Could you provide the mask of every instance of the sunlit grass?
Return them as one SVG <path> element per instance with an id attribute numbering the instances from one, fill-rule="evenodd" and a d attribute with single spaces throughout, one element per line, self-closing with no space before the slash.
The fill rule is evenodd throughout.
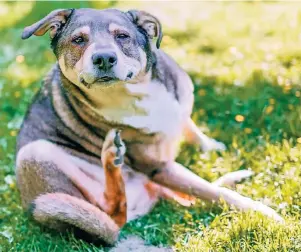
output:
<path id="1" fill-rule="evenodd" d="M 256 213 L 240 213 L 225 206 L 215 206 L 199 201 L 195 207 L 186 209 L 170 202 L 163 201 L 148 215 L 125 226 L 120 236 L 131 234 L 142 237 L 147 243 L 169 245 L 180 251 L 300 251 L 301 237 L 300 221 L 301 205 L 301 94 L 301 3 L 281 3 L 277 4 L 247 3 L 162 2 L 158 3 L 141 1 L 139 2 L 121 2 L 116 5 L 126 9 L 137 8 L 145 9 L 155 14 L 162 20 L 164 33 L 162 48 L 172 56 L 192 76 L 195 86 L 195 105 L 193 118 L 204 131 L 227 144 L 227 152 L 203 154 L 195 147 L 184 145 L 178 160 L 204 178 L 211 181 L 230 171 L 241 169 L 252 169 L 255 173 L 254 177 L 237 186 L 236 190 L 242 194 L 264 202 L 278 211 L 288 222 L 282 226 Z M 85 7 L 89 6 L 101 8 L 114 5 L 114 3 L 94 2 L 77 2 L 27 3 L 23 2 L 18 5 L 11 3 L 0 3 L 1 30 L 0 51 L 0 136 L 0 236 L 0 251 L 98 251 L 100 248 L 74 238 L 72 234 L 59 234 L 41 227 L 28 219 L 21 209 L 14 176 L 15 138 L 27 108 L 33 96 L 40 86 L 40 80 L 56 60 L 50 50 L 48 36 L 32 38 L 26 42 L 20 39 L 22 28 L 42 17 L 54 8 Z"/>

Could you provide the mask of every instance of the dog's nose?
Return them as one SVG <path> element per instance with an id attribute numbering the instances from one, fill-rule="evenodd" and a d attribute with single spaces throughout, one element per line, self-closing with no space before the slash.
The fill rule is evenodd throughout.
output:
<path id="1" fill-rule="evenodd" d="M 112 52 L 97 52 L 99 53 L 95 53 L 92 57 L 93 64 L 99 67 L 100 69 L 107 70 L 113 67 L 117 62 L 117 57 L 116 53 Z"/>

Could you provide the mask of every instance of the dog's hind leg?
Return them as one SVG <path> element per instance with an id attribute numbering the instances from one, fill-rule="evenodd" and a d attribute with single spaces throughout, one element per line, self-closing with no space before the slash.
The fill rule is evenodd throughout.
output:
<path id="1" fill-rule="evenodd" d="M 98 183 L 79 170 L 77 166 L 70 161 L 70 156 L 57 146 L 45 140 L 38 140 L 21 148 L 17 155 L 17 166 L 16 170 L 17 182 L 20 191 L 23 207 L 30 210 L 34 219 L 48 227 L 62 230 L 68 227 L 73 226 L 83 231 L 96 239 L 104 241 L 111 244 L 115 242 L 118 236 L 119 228 L 111 218 L 104 212 L 96 206 L 91 205 L 89 199 L 90 198 L 96 201 L 102 195 L 102 188 Z"/>
<path id="2" fill-rule="evenodd" d="M 114 221 L 121 227 L 126 223 L 127 219 L 127 203 L 126 198 L 125 187 L 121 171 L 121 167 L 123 164 L 123 157 L 125 153 L 125 147 L 122 141 L 120 136 L 120 132 L 113 129 L 107 135 L 104 142 L 102 150 L 102 162 L 105 173 L 105 187 L 102 199 L 102 207 L 105 212 L 109 214 Z"/>
<path id="3" fill-rule="evenodd" d="M 221 198 L 230 205 L 232 205 L 242 210 L 253 210 L 258 211 L 264 214 L 277 220 L 282 222 L 283 220 L 274 210 L 267 206 L 259 202 L 243 196 L 238 193 L 231 190 L 227 188 L 220 187 L 209 182 L 201 178 L 184 167 L 182 165 L 175 162 L 170 162 L 160 169 L 155 174 L 152 178 L 153 181 L 162 185 L 170 188 L 174 190 L 193 195 L 201 199 L 218 202 Z"/>
<path id="4" fill-rule="evenodd" d="M 77 228 L 78 230 L 86 232 L 90 236 L 90 240 L 102 240 L 109 244 L 114 244 L 118 238 L 119 228 L 115 223 L 107 214 L 95 206 L 82 199 L 63 193 L 57 193 L 51 193 L 43 194 L 35 198 L 31 205 L 31 214 L 35 220 L 49 227 L 61 230 L 67 228 L 68 226 Z"/>

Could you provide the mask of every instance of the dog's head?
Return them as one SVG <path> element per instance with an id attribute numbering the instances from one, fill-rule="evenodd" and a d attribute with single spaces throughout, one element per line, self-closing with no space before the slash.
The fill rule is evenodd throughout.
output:
<path id="1" fill-rule="evenodd" d="M 88 87 L 92 87 L 101 85 L 104 86 L 122 82 L 133 82 L 143 75 L 149 70 L 152 63 L 152 52 L 151 39 L 157 38 L 156 46 L 159 47 L 162 37 L 161 25 L 155 17 L 145 12 L 132 10 L 133 11 L 124 12 L 114 9 L 99 10 L 89 9 L 62 9 L 53 11 L 45 17 L 36 23 L 24 29 L 22 36 L 23 39 L 28 39 L 32 34 L 39 36 L 43 35 L 50 29 L 51 45 L 56 55 L 61 69 L 64 75 L 72 82 L 77 85 L 84 85 Z"/>

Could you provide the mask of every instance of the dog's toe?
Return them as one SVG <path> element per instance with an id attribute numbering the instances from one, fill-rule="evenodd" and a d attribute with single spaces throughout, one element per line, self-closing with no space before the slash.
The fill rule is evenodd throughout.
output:
<path id="1" fill-rule="evenodd" d="M 210 139 L 210 140 L 201 146 L 202 150 L 202 151 L 206 152 L 215 150 L 222 151 L 226 150 L 226 147 L 224 143 L 217 141 L 214 139 Z"/>

